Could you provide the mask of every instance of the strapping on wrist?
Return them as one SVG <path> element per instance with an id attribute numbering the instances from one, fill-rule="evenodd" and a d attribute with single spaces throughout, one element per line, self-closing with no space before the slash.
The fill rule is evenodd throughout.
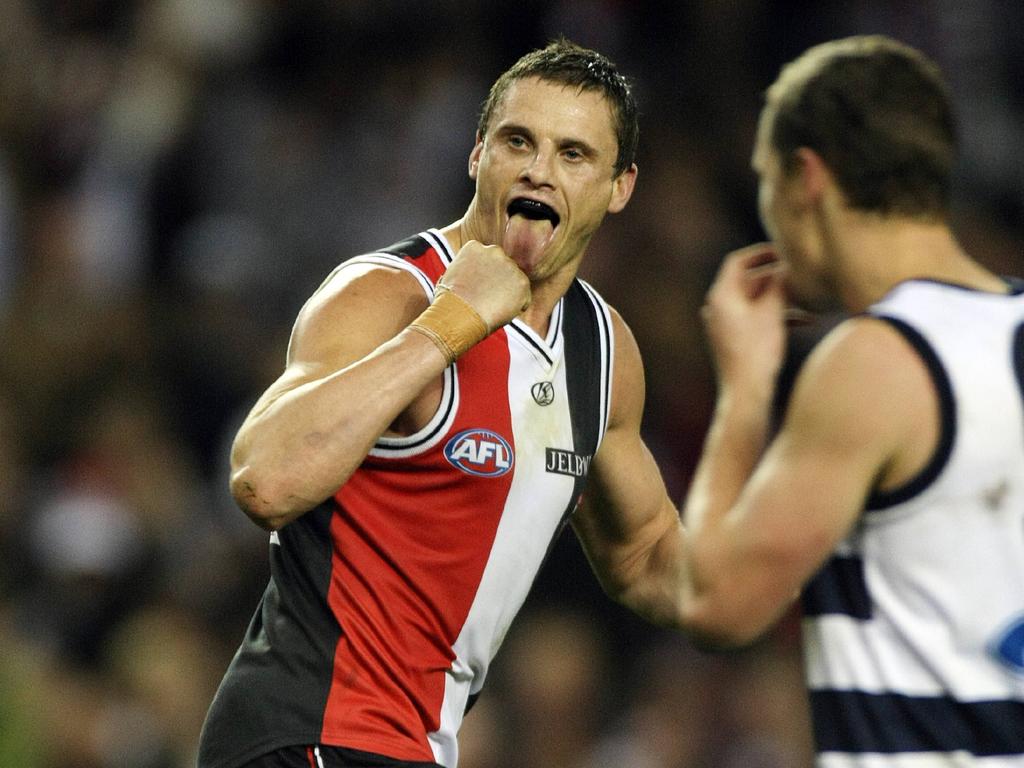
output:
<path id="1" fill-rule="evenodd" d="M 434 300 L 427 309 L 410 324 L 409 328 L 429 338 L 445 356 L 449 365 L 489 334 L 490 330 L 477 311 L 459 295 L 442 285 L 438 285 Z"/>

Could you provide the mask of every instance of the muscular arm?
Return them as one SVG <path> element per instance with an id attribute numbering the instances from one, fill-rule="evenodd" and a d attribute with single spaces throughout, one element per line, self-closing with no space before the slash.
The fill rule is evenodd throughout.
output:
<path id="1" fill-rule="evenodd" d="M 654 623 L 701 632 L 695 612 L 706 584 L 703 564 L 697 561 L 691 534 L 681 522 L 679 512 L 667 493 L 659 472 L 640 435 L 644 393 L 642 365 L 636 344 L 621 318 L 615 317 L 616 360 L 611 417 L 608 432 L 595 459 L 583 504 L 575 517 L 575 528 L 602 585 L 611 596 Z M 755 339 L 757 377 L 734 376 L 746 389 L 736 402 L 746 406 L 746 422 L 717 423 L 711 434 L 725 430 L 729 448 L 726 461 L 716 461 L 716 475 L 728 476 L 737 488 L 745 480 L 763 450 L 774 377 L 784 346 L 784 337 L 778 332 L 774 339 Z M 770 275 L 752 283 L 753 293 L 769 302 L 759 307 L 761 314 L 781 315 L 782 303 L 777 291 L 771 292 Z M 745 357 L 749 344 L 740 344 L 731 356 Z M 737 339 L 724 333 L 724 346 L 731 347 Z M 758 252 L 752 248 L 752 258 L 758 258 Z M 731 437 L 735 431 L 742 439 Z"/>
<path id="2" fill-rule="evenodd" d="M 278 528 L 322 501 L 341 486 L 368 453 L 372 445 L 428 385 L 439 378 L 447 363 L 441 352 L 425 337 L 405 328 L 428 305 L 425 295 L 411 275 L 392 268 L 351 266 L 337 271 L 303 308 L 295 324 L 285 370 L 255 404 L 235 438 L 231 455 L 231 490 L 238 504 L 257 524 L 270 529 Z"/>
<path id="3" fill-rule="evenodd" d="M 846 322 L 818 346 L 801 371 L 782 428 L 759 460 L 754 452 L 761 431 L 761 416 L 739 389 L 720 403 L 683 514 L 690 543 L 693 592 L 683 620 L 689 629 L 717 644 L 738 645 L 756 638 L 775 622 L 856 521 L 872 488 L 897 485 L 909 479 L 926 462 L 937 437 L 937 406 L 925 366 L 897 333 L 880 321 L 864 318 Z"/>
<path id="4" fill-rule="evenodd" d="M 871 489 L 896 487 L 914 476 L 927 461 L 938 438 L 937 401 L 925 365 L 898 333 L 881 321 L 862 317 L 845 323 L 815 350 L 800 374 L 781 431 L 766 449 L 772 392 L 784 343 L 783 302 L 771 286 L 756 284 L 777 279 L 771 275 L 757 277 L 741 302 L 754 301 L 740 312 L 738 324 L 710 317 L 722 381 L 715 416 L 680 519 L 639 432 L 643 384 L 638 351 L 622 321 L 616 321 L 617 357 L 612 417 L 607 435 L 593 463 L 587 492 L 573 525 L 603 586 L 610 595 L 654 623 L 680 628 L 709 645 L 732 646 L 747 643 L 771 627 L 856 520 Z"/>
<path id="5" fill-rule="evenodd" d="M 286 369 L 255 404 L 236 436 L 231 453 L 231 491 L 237 503 L 259 526 L 278 529 L 330 496 L 351 476 L 377 440 L 389 427 L 410 434 L 429 420 L 438 398 L 436 387 L 449 360 L 432 338 L 409 328 L 411 321 L 423 321 L 427 301 L 414 276 L 396 268 L 354 265 L 338 270 L 300 311 L 290 343 Z M 468 242 L 449 266 L 442 282 L 458 296 L 458 309 L 434 316 L 433 322 L 481 324 L 484 332 L 507 324 L 530 300 L 529 280 L 499 247 Z M 480 338 L 471 334 L 456 334 L 453 338 Z"/>
<path id="6" fill-rule="evenodd" d="M 610 596 L 654 623 L 665 625 L 676 624 L 680 600 L 678 591 L 683 582 L 683 533 L 678 512 L 668 495 L 658 468 L 640 435 L 644 396 L 643 370 L 639 352 L 632 334 L 619 316 L 613 312 L 616 348 L 611 411 L 607 432 L 593 461 L 584 498 L 573 519 L 573 527 L 602 586 Z"/>
<path id="7" fill-rule="evenodd" d="M 863 316 L 844 322 L 819 344 L 800 371 L 780 432 L 761 455 L 767 434 L 770 399 L 784 348 L 786 310 L 783 274 L 768 247 L 754 246 L 728 256 L 710 292 L 703 312 L 719 375 L 719 397 L 713 421 L 682 514 L 689 546 L 689 596 L 682 615 L 682 625 L 716 644 L 733 645 L 751 641 L 769 627 L 783 612 L 855 522 L 871 489 L 890 489 L 908 481 L 927 463 L 939 438 L 938 399 L 924 363 L 901 335 L 885 322 Z"/>

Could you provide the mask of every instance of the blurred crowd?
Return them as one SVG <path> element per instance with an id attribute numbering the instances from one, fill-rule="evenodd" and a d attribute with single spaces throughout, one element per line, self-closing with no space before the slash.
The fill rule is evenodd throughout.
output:
<path id="1" fill-rule="evenodd" d="M 749 154 L 762 92 L 782 63 L 817 41 L 858 32 L 886 32 L 925 49 L 946 69 L 962 116 L 963 161 L 958 171 L 954 214 L 964 243 L 978 259 L 1001 272 L 1024 274 L 1024 5 L 1015 0 L 699 1 L 547 0 L 2 0 L 0 18 L 0 768 L 183 768 L 191 765 L 204 712 L 267 581 L 267 537 L 234 508 L 226 491 L 227 447 L 246 409 L 282 368 L 290 325 L 300 305 L 338 261 L 459 217 L 473 192 L 465 172 L 479 106 L 494 78 L 523 53 L 560 34 L 608 53 L 633 80 L 641 103 L 640 179 L 632 204 L 599 232 L 581 274 L 624 313 L 645 355 L 649 397 L 644 432 L 675 496 L 681 497 L 701 446 L 715 387 L 697 316 L 702 297 L 724 252 L 760 238 Z M 462 768 L 802 768 L 810 763 L 795 614 L 755 648 L 732 654 L 700 653 L 685 638 L 648 627 L 602 596 L 570 532 L 559 541 L 464 728 Z M 795 338 L 791 371 L 816 331 Z"/>

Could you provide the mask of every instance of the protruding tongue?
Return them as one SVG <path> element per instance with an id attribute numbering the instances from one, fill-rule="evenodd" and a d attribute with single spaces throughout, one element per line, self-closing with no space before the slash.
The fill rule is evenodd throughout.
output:
<path id="1" fill-rule="evenodd" d="M 517 214 L 510 217 L 506 226 L 502 245 L 507 255 L 524 269 L 528 270 L 537 264 L 544 249 L 553 235 L 553 227 L 551 222 L 545 219 L 529 219 L 522 215 Z"/>

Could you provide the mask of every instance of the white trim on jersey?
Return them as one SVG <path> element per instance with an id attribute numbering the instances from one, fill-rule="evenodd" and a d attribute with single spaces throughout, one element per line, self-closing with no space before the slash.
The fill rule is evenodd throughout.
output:
<path id="1" fill-rule="evenodd" d="M 420 233 L 433 247 L 446 267 L 451 263 L 455 255 L 451 246 L 444 235 L 437 228 L 432 228 Z"/>
<path id="2" fill-rule="evenodd" d="M 543 364 L 548 368 L 557 365 L 562 356 L 562 339 L 561 332 L 564 298 L 557 303 L 552 312 L 546 338 L 542 338 L 529 325 L 518 319 L 513 319 L 506 329 L 515 333 L 509 333 L 509 337 L 521 343 Z"/>
<path id="3" fill-rule="evenodd" d="M 913 651 L 900 639 L 903 632 L 881 617 L 867 621 L 836 614 L 804 619 L 804 662 L 809 689 L 856 690 L 868 693 L 895 691 L 907 696 L 939 696 L 950 693 L 959 701 L 1003 700 L 1016 698 L 1020 692 L 1012 688 L 1004 670 L 994 661 L 986 666 L 973 657 L 956 653 L 955 649 L 932 647 L 930 656 L 926 658 Z M 935 643 L 942 643 L 943 635 L 925 629 Z M 843 648 L 843 653 L 822 653 L 823 648 Z"/>
<path id="4" fill-rule="evenodd" d="M 608 305 L 593 287 L 583 280 L 579 280 L 587 295 L 593 303 L 600 328 L 601 357 L 604 362 L 601 369 L 601 403 L 600 408 L 601 418 L 598 435 L 597 445 L 600 446 L 606 431 L 610 413 L 611 391 L 614 367 L 614 332 Z"/>
<path id="5" fill-rule="evenodd" d="M 445 369 L 443 376 L 443 392 L 438 408 L 428 423 L 414 434 L 401 437 L 380 437 L 369 452 L 373 457 L 406 458 L 419 454 L 433 447 L 444 437 L 456 416 L 459 401 L 456 365 Z M 400 257 L 388 253 L 378 252 L 355 257 L 343 263 L 339 268 L 362 264 L 373 264 L 399 268 L 417 278 L 428 300 L 433 297 L 434 285 L 422 270 Z M 435 245 L 439 252 L 451 252 L 443 238 L 436 238 L 444 245 Z"/>
<path id="6" fill-rule="evenodd" d="M 432 299 L 434 288 L 433 284 L 423 271 L 400 257 L 386 253 L 372 253 L 354 257 L 344 262 L 338 267 L 336 271 L 355 265 L 364 264 L 373 264 L 398 268 L 409 273 L 415 277 L 423 288 L 427 297 Z"/>
<path id="7" fill-rule="evenodd" d="M 457 367 L 457 363 L 446 368 L 443 374 L 443 389 L 439 406 L 429 422 L 421 429 L 411 435 L 402 437 L 393 437 L 381 436 L 369 452 L 370 456 L 392 458 L 406 458 L 420 454 L 434 447 L 448 432 L 457 415 L 459 404 L 459 393 Z"/>
<path id="8" fill-rule="evenodd" d="M 410 274 L 417 279 L 429 299 L 433 297 L 433 285 L 423 272 L 403 259 L 392 254 L 381 252 L 375 252 L 354 257 L 339 264 L 330 272 L 320 285 L 314 295 L 330 282 L 332 278 L 342 270 L 350 266 L 369 265 L 385 266 L 400 269 Z M 292 335 L 289 340 L 287 354 L 290 359 L 292 338 L 293 340 L 295 327 L 293 324 Z"/>

